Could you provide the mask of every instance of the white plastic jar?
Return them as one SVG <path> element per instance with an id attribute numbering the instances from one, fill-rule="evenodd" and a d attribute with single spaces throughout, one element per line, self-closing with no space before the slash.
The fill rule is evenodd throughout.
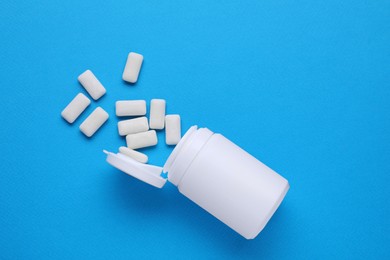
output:
<path id="1" fill-rule="evenodd" d="M 245 151 L 220 134 L 216 134 L 206 128 L 198 128 L 194 125 L 187 132 L 172 152 L 164 166 L 163 172 L 168 172 L 168 180 L 178 187 L 179 191 L 184 195 L 247 239 L 253 239 L 259 234 L 276 210 L 285 196 L 289 188 L 288 181 Z M 108 162 L 115 167 L 143 181 L 160 188 L 166 183 L 166 179 L 161 176 L 161 167 L 143 164 L 123 155 L 106 152 Z"/>

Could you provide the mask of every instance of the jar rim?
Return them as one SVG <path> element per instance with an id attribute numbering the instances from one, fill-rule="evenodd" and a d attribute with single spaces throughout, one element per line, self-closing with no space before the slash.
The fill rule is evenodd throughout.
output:
<path id="1" fill-rule="evenodd" d="M 178 186 L 183 177 L 193 161 L 214 133 L 206 128 L 201 128 L 193 130 L 185 139 L 178 149 L 173 156 L 175 157 L 170 160 L 171 164 L 166 168 L 168 171 L 168 180 L 175 185 Z"/>
<path id="2" fill-rule="evenodd" d="M 193 135 L 193 133 L 197 131 L 198 127 L 199 126 L 195 125 L 191 127 L 190 127 L 185 134 L 181 139 L 169 156 L 165 163 L 163 167 L 163 173 L 167 173 L 170 169 L 175 160 L 176 160 L 177 156 L 179 153 L 183 148 L 187 142 L 191 135 Z"/>

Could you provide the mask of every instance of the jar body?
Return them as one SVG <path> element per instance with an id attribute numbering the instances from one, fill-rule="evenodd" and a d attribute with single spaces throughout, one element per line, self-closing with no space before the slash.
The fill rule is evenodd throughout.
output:
<path id="1" fill-rule="evenodd" d="M 266 224 L 280 204 L 289 188 L 288 181 L 245 151 L 220 134 L 213 134 L 202 147 L 189 165 L 178 184 L 178 188 L 181 193 L 237 232 L 249 240 L 256 237 Z"/>

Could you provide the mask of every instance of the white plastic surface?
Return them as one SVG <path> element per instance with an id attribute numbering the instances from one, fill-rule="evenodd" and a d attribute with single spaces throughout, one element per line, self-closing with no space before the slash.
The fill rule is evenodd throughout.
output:
<path id="1" fill-rule="evenodd" d="M 199 154 L 203 147 L 211 137 L 215 133 L 206 128 L 200 128 L 191 135 L 188 139 L 183 145 L 182 151 L 177 154 L 175 159 L 169 169 L 168 180 L 172 183 L 177 186 L 179 185 L 183 177 L 192 163 L 194 158 Z"/>
<path id="2" fill-rule="evenodd" d="M 122 100 L 116 102 L 116 115 L 119 116 L 142 116 L 146 114 L 146 101 L 144 100 Z"/>
<path id="3" fill-rule="evenodd" d="M 140 54 L 132 52 L 131 51 L 128 55 L 128 56 L 124 71 L 122 76 L 123 80 L 131 83 L 135 83 L 138 79 L 139 74 L 142 64 L 143 60 L 143 56 Z"/>
<path id="4" fill-rule="evenodd" d="M 177 187 L 180 192 L 240 234 L 248 239 L 253 239 L 264 227 L 280 204 L 289 188 L 288 181 L 278 174 L 220 134 L 214 134 L 209 139 L 202 147 L 200 151 L 194 157 Z M 167 175 L 176 174 L 173 170 L 174 164 L 171 171 Z M 181 163 L 177 157 L 176 163 Z"/>
<path id="5" fill-rule="evenodd" d="M 148 121 L 146 117 L 140 117 L 138 118 L 131 119 L 120 121 L 118 123 L 118 129 L 119 135 L 123 136 L 126 135 L 131 134 L 148 131 L 149 129 Z"/>
<path id="6" fill-rule="evenodd" d="M 138 162 L 131 158 L 120 153 L 116 154 L 107 151 L 103 151 L 108 155 L 106 159 L 109 164 L 131 176 L 132 176 L 138 179 L 155 187 L 159 188 L 163 187 L 167 180 L 161 177 L 162 168 L 157 166 L 149 165 Z"/>
<path id="7" fill-rule="evenodd" d="M 132 149 L 137 149 L 156 145 L 158 141 L 157 138 L 156 131 L 154 130 L 149 130 L 149 131 L 133 134 L 127 135 L 126 138 L 127 146 Z"/>
<path id="8" fill-rule="evenodd" d="M 80 83 L 94 100 L 98 100 L 101 97 L 106 93 L 106 90 L 99 80 L 96 77 L 90 70 L 86 70 L 85 72 L 80 75 L 79 74 L 78 80 Z"/>
<path id="9" fill-rule="evenodd" d="M 91 102 L 84 94 L 80 93 L 76 95 L 76 96 L 65 108 L 62 112 L 61 115 L 67 122 L 72 123 L 78 118 L 85 109 L 89 106 Z"/>
<path id="10" fill-rule="evenodd" d="M 91 137 L 107 120 L 109 117 L 108 113 L 103 109 L 101 107 L 97 107 L 83 122 L 80 126 L 80 131 L 84 133 L 87 137 Z"/>
<path id="11" fill-rule="evenodd" d="M 141 163 L 147 163 L 148 159 L 148 157 L 147 155 L 129 148 L 123 146 L 119 148 L 119 151 L 120 153 L 130 157 L 135 160 Z"/>
<path id="12" fill-rule="evenodd" d="M 177 145 L 181 138 L 181 127 L 180 116 L 178 115 L 166 115 L 165 120 L 165 124 L 166 144 L 169 145 Z"/>
<path id="13" fill-rule="evenodd" d="M 152 99 L 150 105 L 150 116 L 149 127 L 152 129 L 160 129 L 158 130 L 164 129 L 165 117 L 166 105 L 166 101 L 162 99 Z"/>

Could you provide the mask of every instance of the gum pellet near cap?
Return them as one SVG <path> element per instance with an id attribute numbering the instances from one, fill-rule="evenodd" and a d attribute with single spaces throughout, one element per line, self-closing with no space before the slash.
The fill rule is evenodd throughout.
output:
<path id="1" fill-rule="evenodd" d="M 119 149 L 119 151 L 120 153 L 130 157 L 135 160 L 142 163 L 147 163 L 148 161 L 148 157 L 147 155 L 129 148 L 127 147 L 121 146 Z"/>

